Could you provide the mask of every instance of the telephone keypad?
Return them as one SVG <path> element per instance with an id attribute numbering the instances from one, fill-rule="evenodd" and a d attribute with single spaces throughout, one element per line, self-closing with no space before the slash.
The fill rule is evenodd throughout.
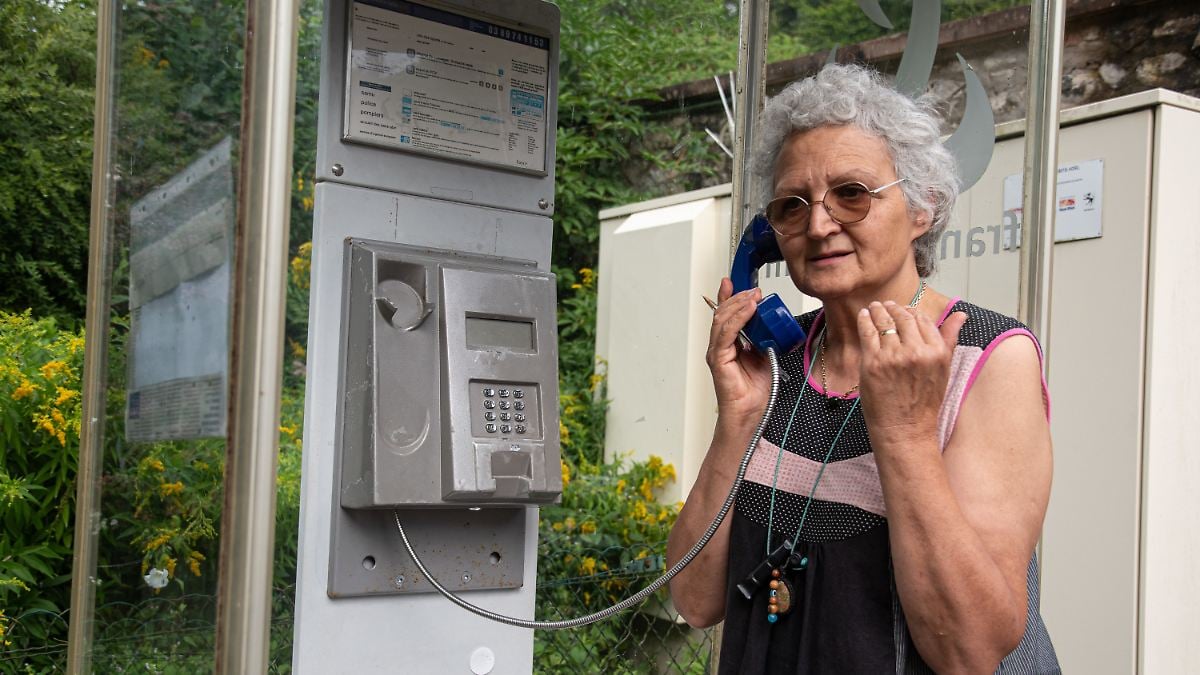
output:
<path id="1" fill-rule="evenodd" d="M 543 433 L 538 412 L 538 389 L 536 385 L 523 385 L 518 387 L 506 382 L 473 380 L 469 388 L 472 411 L 472 434 L 477 437 L 495 437 L 508 438 L 514 441 L 541 438 Z M 530 405 L 526 408 L 526 399 Z"/>

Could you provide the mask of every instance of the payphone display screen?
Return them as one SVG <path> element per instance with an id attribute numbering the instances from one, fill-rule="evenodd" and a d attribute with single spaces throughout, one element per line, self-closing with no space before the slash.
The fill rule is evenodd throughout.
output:
<path id="1" fill-rule="evenodd" d="M 501 348 L 532 352 L 535 348 L 535 327 L 533 321 L 488 318 L 468 316 L 465 321 L 467 347 L 476 349 Z"/>
<path id="2" fill-rule="evenodd" d="M 347 65 L 343 138 L 347 140 L 544 175 L 546 171 L 550 61 L 550 37 L 437 8 L 399 0 L 362 0 L 351 3 L 349 26 L 350 55 Z"/>

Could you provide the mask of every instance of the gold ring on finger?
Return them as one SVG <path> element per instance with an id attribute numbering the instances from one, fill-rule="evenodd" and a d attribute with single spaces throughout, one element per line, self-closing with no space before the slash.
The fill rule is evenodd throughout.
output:
<path id="1" fill-rule="evenodd" d="M 879 336 L 883 336 L 897 334 L 898 330 L 894 328 L 890 328 L 880 331 L 879 332 Z"/>

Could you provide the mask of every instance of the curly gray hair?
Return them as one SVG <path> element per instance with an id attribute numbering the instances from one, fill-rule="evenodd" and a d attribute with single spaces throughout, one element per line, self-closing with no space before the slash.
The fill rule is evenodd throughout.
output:
<path id="1" fill-rule="evenodd" d="M 877 72 L 861 66 L 833 64 L 825 67 L 815 76 L 794 82 L 767 102 L 761 115 L 757 147 L 751 170 L 758 182 L 760 207 L 772 198 L 776 164 L 783 145 L 792 134 L 824 126 L 852 125 L 883 140 L 889 149 L 897 176 L 908 179 L 899 185 L 906 199 L 910 213 L 925 213 L 930 220 L 931 228 L 913 243 L 917 268 L 922 277 L 930 276 L 936 268 L 938 242 L 947 225 L 960 188 L 955 159 L 940 141 L 940 116 L 927 98 L 913 100 L 887 84 Z"/>

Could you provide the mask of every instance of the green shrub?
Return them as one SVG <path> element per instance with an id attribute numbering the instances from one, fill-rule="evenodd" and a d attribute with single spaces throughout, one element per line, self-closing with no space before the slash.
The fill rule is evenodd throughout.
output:
<path id="1" fill-rule="evenodd" d="M 0 655 L 7 649 L 22 649 L 65 638 L 65 622 L 32 620 L 39 613 L 61 614 L 69 605 L 70 558 L 72 550 L 75 485 L 80 418 L 80 383 L 84 340 L 81 332 L 60 331 L 52 319 L 34 319 L 29 312 L 14 314 L 0 312 L 0 540 Z"/>

